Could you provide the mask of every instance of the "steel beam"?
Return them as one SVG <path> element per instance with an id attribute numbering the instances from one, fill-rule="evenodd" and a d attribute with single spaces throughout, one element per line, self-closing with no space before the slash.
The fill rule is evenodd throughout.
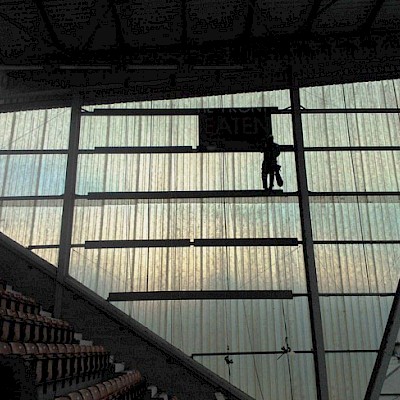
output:
<path id="1" fill-rule="evenodd" d="M 164 247 L 190 247 L 191 244 L 190 239 L 172 239 L 168 240 L 115 240 L 93 241 L 85 241 L 85 249 L 94 249 L 117 248 L 151 248 L 155 247 L 159 248 Z"/>
<path id="2" fill-rule="evenodd" d="M 189 239 L 183 239 L 143 240 L 115 240 L 93 241 L 85 241 L 85 249 L 119 248 L 139 248 L 162 247 L 188 247 L 192 246 L 197 247 L 213 247 L 230 246 L 234 247 L 243 246 L 297 246 L 299 243 L 297 238 L 278 238 L 274 239 L 268 238 L 251 238 L 247 239 L 196 239 L 192 241 Z"/>
<path id="3" fill-rule="evenodd" d="M 92 111 L 82 112 L 82 116 L 88 117 L 103 116 L 149 116 L 153 115 L 164 116 L 173 115 L 196 116 L 207 109 L 188 108 L 184 109 L 105 109 L 97 108 Z M 300 109 L 298 113 L 303 114 L 366 114 L 375 113 L 379 114 L 384 113 L 400 113 L 400 108 L 328 108 L 324 109 Z M 271 114 L 290 114 L 293 112 L 287 109 L 281 110 L 277 108 L 268 108 Z"/>
<path id="4" fill-rule="evenodd" d="M 361 26 L 360 33 L 365 33 L 365 34 L 369 32 L 381 9 L 385 1 L 386 0 L 376 0 L 369 14 L 366 19 L 365 23 Z"/>
<path id="5" fill-rule="evenodd" d="M 43 3 L 43 0 L 33 0 L 39 12 L 43 22 L 50 37 L 52 44 L 59 50 L 63 52 L 66 52 L 66 48 L 64 44 L 60 41 L 56 33 L 48 15 L 46 11 L 45 6 Z"/>
<path id="6" fill-rule="evenodd" d="M 248 149 L 225 149 L 205 150 L 201 148 L 193 148 L 190 146 L 160 146 L 156 147 L 95 147 L 93 151 L 92 149 L 83 150 L 79 153 L 102 154 L 164 154 L 187 153 L 225 153 L 230 152 L 251 153 L 257 153 L 257 151 Z M 281 152 L 293 152 L 294 150 L 293 145 L 281 145 L 280 148 Z"/>
<path id="7" fill-rule="evenodd" d="M 387 244 L 400 244 L 400 240 L 316 240 L 315 239 L 314 244 L 318 244 L 324 245 L 328 244 L 341 245 L 346 245 L 350 244 L 351 245 L 355 244 L 362 245 L 366 245 Z"/>
<path id="8" fill-rule="evenodd" d="M 323 0 L 314 0 L 309 13 L 307 17 L 307 19 L 303 26 L 302 25 L 298 31 L 298 33 L 302 34 L 311 32 L 312 25 L 319 12 L 322 1 Z"/>
<path id="9" fill-rule="evenodd" d="M 191 353 L 191 357 L 218 356 L 226 356 L 227 354 L 232 355 L 244 356 L 249 355 L 270 355 L 281 354 L 284 352 L 281 350 L 276 350 L 274 351 L 259 351 L 237 352 L 220 352 L 198 353 Z M 379 350 L 326 350 L 326 353 L 335 354 L 368 353 L 377 353 Z M 313 354 L 313 350 L 295 350 L 294 353 L 297 354 Z"/>
<path id="10" fill-rule="evenodd" d="M 107 301 L 119 302 L 120 301 L 144 301 L 167 300 L 211 300 L 260 299 L 293 299 L 292 291 L 288 290 L 219 290 L 215 291 L 211 290 L 207 290 L 203 291 L 161 291 L 139 292 L 119 292 L 109 293 Z"/>
<path id="11" fill-rule="evenodd" d="M 248 5 L 247 8 L 247 12 L 245 16 L 245 21 L 243 34 L 239 37 L 239 41 L 247 41 L 251 38 L 252 34 L 252 30 L 254 19 L 256 3 L 256 0 L 247 0 Z"/>
<path id="12" fill-rule="evenodd" d="M 210 198 L 233 197 L 290 197 L 297 196 L 297 192 L 286 192 L 275 190 L 270 192 L 263 190 L 212 190 L 208 191 L 172 191 L 150 192 L 91 192 L 86 197 L 90 200 L 107 200 L 130 199 L 193 199 Z"/>
<path id="13" fill-rule="evenodd" d="M 386 375 L 390 360 L 393 354 L 397 337 L 400 327 L 400 281 L 399 279 L 396 292 L 388 318 L 385 330 L 382 339 L 380 347 L 373 369 L 369 383 L 365 395 L 364 400 L 378 400 L 386 377 Z"/>
<path id="14" fill-rule="evenodd" d="M 116 109 L 118 108 L 110 109 L 105 109 L 99 108 L 92 111 L 86 111 L 81 114 L 88 117 L 93 116 L 170 116 L 174 115 L 183 116 L 198 116 L 208 110 L 208 108 L 202 108 L 164 109 Z M 255 108 L 262 108 L 272 114 L 278 113 L 278 107 L 254 107 Z M 248 109 L 253 108 L 251 107 L 237 107 L 237 109 Z M 287 114 L 289 112 L 284 112 Z"/>
<path id="15" fill-rule="evenodd" d="M 120 18 L 115 2 L 115 0 L 108 0 L 109 8 L 111 9 L 112 17 L 114 21 L 116 33 L 116 37 L 117 43 L 120 49 L 122 50 L 126 47 L 126 43 L 123 32 Z"/>
<path id="16" fill-rule="evenodd" d="M 316 14 L 315 18 L 316 17 L 320 16 L 322 14 L 330 8 L 336 3 L 341 0 L 331 0 L 330 2 L 325 5 L 325 6 L 320 8 Z"/>
<path id="17" fill-rule="evenodd" d="M 299 200 L 303 245 L 303 249 L 306 277 L 309 306 L 313 348 L 314 354 L 314 363 L 318 400 L 328 400 L 329 398 L 323 331 L 318 288 L 318 281 L 315 263 L 314 246 L 312 230 L 306 169 L 301 114 L 301 110 L 299 88 L 294 77 L 293 79 L 293 85 L 290 91 L 292 120 L 294 137 L 295 151 L 295 157 L 297 173 L 297 180 L 299 191 Z"/>
<path id="18" fill-rule="evenodd" d="M 279 198 L 283 197 L 288 198 L 294 198 L 298 196 L 298 192 L 285 192 L 278 190 L 269 191 L 259 190 L 213 190 L 209 191 L 175 191 L 169 192 L 165 191 L 157 192 L 92 192 L 87 195 L 76 195 L 75 199 L 88 200 L 163 200 L 188 199 L 234 198 L 260 198 L 260 201 L 266 197 Z M 373 202 L 371 197 L 380 197 L 391 198 L 390 201 L 396 203 L 400 201 L 400 192 L 309 192 L 310 201 L 327 203 L 338 202 Z M 51 195 L 37 196 L 33 195 L 31 196 L 0 196 L 0 201 L 32 201 L 55 200 L 63 200 L 63 195 Z M 351 197 L 358 197 L 352 201 Z"/>
<path id="19" fill-rule="evenodd" d="M 56 318 L 61 318 L 61 311 L 63 292 L 63 284 L 68 274 L 70 258 L 71 243 L 73 223 L 74 211 L 75 191 L 77 170 L 81 115 L 81 100 L 77 97 L 73 102 L 71 109 L 70 131 L 69 140 L 64 197 L 61 228 L 60 239 L 60 245 L 58 261 L 54 314 Z"/>

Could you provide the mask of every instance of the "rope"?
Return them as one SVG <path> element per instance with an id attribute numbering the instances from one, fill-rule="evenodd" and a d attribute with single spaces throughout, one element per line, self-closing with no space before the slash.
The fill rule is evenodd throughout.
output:
<path id="1" fill-rule="evenodd" d="M 229 347 L 230 341 L 228 325 L 228 318 L 227 301 L 228 300 L 224 299 L 225 322 L 224 327 L 225 325 L 225 333 L 227 346 L 227 350 L 229 353 Z M 226 278 L 227 290 L 230 291 L 230 274 L 229 276 L 230 265 L 227 246 L 225 246 L 225 258 Z M 228 234 L 227 224 L 226 205 L 225 197 L 222 201 L 223 211 L 224 226 L 225 234 L 226 238 Z M 225 153 L 222 153 L 223 162 L 222 165 L 222 189 L 225 190 L 225 174 L 226 170 L 225 165 Z M 230 381 L 231 374 L 230 367 L 230 363 L 225 359 L 228 365 L 229 373 L 229 383 Z"/>
<path id="2" fill-rule="evenodd" d="M 289 382 L 290 386 L 291 398 L 292 400 L 294 399 L 293 390 L 292 376 L 290 362 L 289 357 L 289 353 L 291 350 L 288 343 L 288 334 L 284 305 L 282 302 L 282 311 L 284 324 L 285 334 L 285 338 L 286 350 L 285 347 L 282 347 L 282 350 L 287 353 L 286 354 L 289 376 Z M 278 359 L 282 357 L 281 355 Z M 284 352 L 282 355 L 285 354 Z"/>

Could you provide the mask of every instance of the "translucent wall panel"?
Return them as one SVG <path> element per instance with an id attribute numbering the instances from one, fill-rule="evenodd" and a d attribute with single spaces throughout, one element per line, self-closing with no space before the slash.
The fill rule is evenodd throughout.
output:
<path id="1" fill-rule="evenodd" d="M 65 175 L 67 156 L 65 155 L 45 154 L 47 155 L 14 155 L 0 156 L 0 171 L 1 169 L 0 180 L 1 196 L 17 196 L 40 195 L 59 195 L 64 193 Z"/>
<path id="2" fill-rule="evenodd" d="M 3 201 L 0 208 L 0 231 L 24 246 L 35 244 L 58 244 L 60 232 L 62 208 L 62 201 L 42 201 Z"/>
<path id="3" fill-rule="evenodd" d="M 78 166 L 77 193 L 84 194 L 90 192 L 109 191 L 113 192 L 124 191 L 151 191 L 236 190 L 245 190 L 262 189 L 261 169 L 262 159 L 262 153 L 211 153 L 207 154 L 118 154 L 104 155 L 100 154 L 86 155 L 80 155 Z M 293 153 L 284 153 L 278 158 L 282 168 L 281 172 L 285 182 L 284 187 L 286 191 L 296 191 L 296 183 L 294 157 Z"/>
<path id="4" fill-rule="evenodd" d="M 0 113 L 0 125 L 2 128 L 2 133 L 0 136 L 0 150 L 20 149 L 26 149 L 30 150 L 37 149 L 66 149 L 68 145 L 70 114 L 70 109 L 53 109 L 49 110 L 40 110 L 9 113 Z"/>
<path id="5" fill-rule="evenodd" d="M 301 103 L 305 108 L 354 108 L 399 108 L 400 90 L 400 79 L 395 80 L 390 80 L 370 82 L 365 82 L 336 85 L 314 87 L 304 88 L 300 89 Z"/>
<path id="6" fill-rule="evenodd" d="M 230 356 L 234 363 L 230 365 L 230 377 L 228 367 L 223 356 L 215 357 L 196 357 L 195 360 L 201 363 L 247 393 L 254 398 L 259 399 L 311 400 L 316 399 L 316 391 L 313 359 L 312 355 L 296 354 L 293 356 L 283 356 L 278 360 L 279 355 Z"/>
<path id="7" fill-rule="evenodd" d="M 80 144 L 81 149 L 110 146 L 110 147 L 161 146 L 187 146 L 198 147 L 198 118 L 194 116 L 127 116 L 111 117 L 103 116 L 101 117 L 83 117 L 82 124 Z"/>
<path id="8" fill-rule="evenodd" d="M 383 197 L 371 196 L 345 197 L 336 196 L 321 198 L 317 197 L 313 198 L 310 205 L 314 238 L 316 240 L 399 240 L 400 234 L 400 200 L 394 196 Z"/>
<path id="9" fill-rule="evenodd" d="M 358 400 L 363 399 L 366 391 L 373 367 L 376 357 L 376 353 L 353 353 L 349 354 L 326 354 L 327 371 L 328 375 L 329 395 L 330 400 Z"/>
<path id="10" fill-rule="evenodd" d="M 397 166 L 400 165 L 400 151 L 365 151 L 355 152 L 344 151 L 342 152 L 312 152 L 306 153 L 306 164 L 309 187 L 311 191 L 396 191 L 400 191 L 400 173 Z"/>
<path id="11" fill-rule="evenodd" d="M 160 248 L 106 249 L 93 249 L 73 248 L 71 255 L 72 262 L 71 275 L 104 297 L 111 291 L 147 291 L 170 290 L 196 290 L 257 289 L 291 290 L 304 293 L 305 287 L 304 270 L 301 245 L 297 247 L 208 247 Z"/>
<path id="12" fill-rule="evenodd" d="M 303 114 L 302 116 L 304 139 L 305 146 L 327 146 L 331 147 L 338 146 L 400 146 L 400 135 L 398 134 L 400 122 L 400 114 L 349 114 Z"/>
<path id="13" fill-rule="evenodd" d="M 161 146 L 190 146 L 195 149 L 199 144 L 199 124 L 197 116 L 101 116 L 97 117 L 83 117 L 81 126 L 80 145 L 80 149 L 89 149 L 97 147 L 123 147 L 152 146 L 156 147 Z M 291 115 L 272 115 L 272 131 L 274 135 L 275 141 L 281 144 L 293 144 L 293 139 L 291 121 Z"/>
<path id="14" fill-rule="evenodd" d="M 35 249 L 31 251 L 47 261 L 51 264 L 57 267 L 58 265 L 58 261 L 59 249 L 58 248 L 54 249 Z"/>
<path id="15" fill-rule="evenodd" d="M 384 297 L 374 296 L 372 297 L 323 297 L 320 299 L 322 320 L 323 318 L 325 348 L 331 350 L 375 350 L 379 349 L 380 344 L 387 320 L 392 302 L 394 297 Z"/>
<path id="16" fill-rule="evenodd" d="M 329 293 L 391 293 L 395 292 L 400 274 L 400 267 L 399 263 L 400 255 L 400 245 L 396 244 L 388 244 L 360 245 L 356 244 L 350 245 L 337 245 L 326 244 L 322 245 L 315 245 L 315 256 L 318 275 L 318 279 L 320 292 Z"/>
<path id="17" fill-rule="evenodd" d="M 224 95 L 208 96 L 193 98 L 186 98 L 170 100 L 147 101 L 141 102 L 117 103 L 110 105 L 85 106 L 85 109 L 92 110 L 95 108 L 178 108 L 217 108 L 222 107 L 226 108 L 233 107 L 273 107 L 286 108 L 290 106 L 289 90 L 276 90 L 278 91 L 262 92 L 243 93 Z"/>
<path id="18" fill-rule="evenodd" d="M 78 200 L 75 209 L 75 215 L 73 243 L 82 243 L 87 240 L 164 239 L 228 238 L 268 238 L 272 237 L 297 238 L 301 236 L 298 200 L 294 198 L 253 198 L 188 199 L 176 200 L 114 200 L 100 201 Z"/>

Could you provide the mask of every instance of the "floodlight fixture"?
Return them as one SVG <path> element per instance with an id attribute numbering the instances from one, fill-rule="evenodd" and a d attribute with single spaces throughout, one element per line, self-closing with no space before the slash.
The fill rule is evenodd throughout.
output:
<path id="1" fill-rule="evenodd" d="M 142 65 L 138 64 L 140 65 L 127 65 L 127 70 L 176 70 L 178 69 L 178 65 Z"/>
<path id="2" fill-rule="evenodd" d="M 240 65 L 195 65 L 194 67 L 193 65 L 193 70 L 236 70 L 240 71 L 244 69 L 244 66 Z"/>
<path id="3" fill-rule="evenodd" d="M 44 67 L 40 65 L 0 65 L 0 71 L 33 71 L 44 70 Z"/>

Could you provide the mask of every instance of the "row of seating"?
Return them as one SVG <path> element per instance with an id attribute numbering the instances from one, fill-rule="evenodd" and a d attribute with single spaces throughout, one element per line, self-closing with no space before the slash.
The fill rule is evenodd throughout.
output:
<path id="1" fill-rule="evenodd" d="M 18 293 L 7 290 L 3 287 L 0 291 L 0 307 L 4 309 L 10 309 L 14 311 L 21 311 L 25 313 L 39 314 L 41 308 L 39 304 L 33 298 L 24 296 Z"/>
<path id="2" fill-rule="evenodd" d="M 74 329 L 68 322 L 58 319 L 48 317 L 37 314 L 26 313 L 22 311 L 16 311 L 9 309 L 0 308 L 0 341 L 19 342 L 35 342 L 58 343 L 73 343 L 74 335 Z"/>
<path id="3" fill-rule="evenodd" d="M 139 371 L 135 370 L 136 371 L 128 371 L 124 374 L 120 376 L 92 386 L 87 388 L 72 392 L 65 396 L 58 397 L 54 400 L 112 400 L 116 399 L 121 400 L 131 400 L 143 398 L 146 391 L 146 385 Z"/>
<path id="4" fill-rule="evenodd" d="M 0 342 L 0 355 L 11 357 L 21 357 L 26 361 L 32 363 L 32 367 L 36 374 L 36 384 L 40 384 L 58 381 L 75 381 L 77 382 L 102 376 L 102 373 L 109 370 L 110 364 L 110 354 L 105 350 L 103 346 L 91 346 L 72 344 L 21 343 L 17 342 Z"/>
<path id="5" fill-rule="evenodd" d="M 111 371 L 110 354 L 101 346 L 95 346 L 79 345 L 74 338 L 74 329 L 68 322 L 53 318 L 47 317 L 35 300 L 9 290 L 6 281 L 0 278 L 0 357 L 10 358 L 18 357 L 31 365 L 31 369 L 35 375 L 35 383 L 45 397 L 57 392 L 62 389 L 62 394 L 69 389 L 74 391 L 65 396 L 58 397 L 59 400 L 126 400 L 143 399 L 146 391 L 146 381 L 142 377 L 139 371 L 128 371 L 119 377 L 95 384 L 92 383 L 110 378 Z M 93 386 L 82 388 L 82 381 Z"/>

